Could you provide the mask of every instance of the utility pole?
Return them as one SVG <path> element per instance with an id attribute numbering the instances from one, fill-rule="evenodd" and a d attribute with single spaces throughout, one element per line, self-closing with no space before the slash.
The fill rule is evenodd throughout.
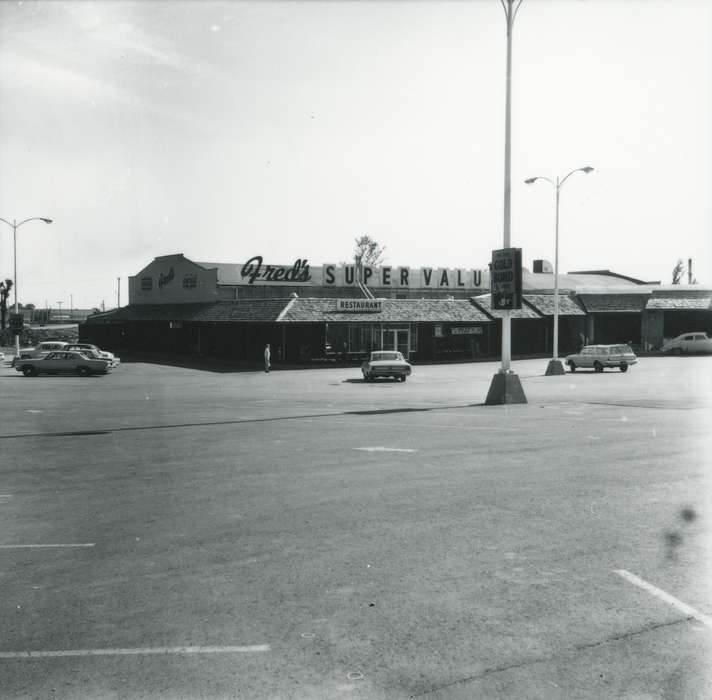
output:
<path id="1" fill-rule="evenodd" d="M 120 308 L 120 282 L 121 278 L 117 276 L 117 308 Z"/>
<path id="2" fill-rule="evenodd" d="M 74 319 L 73 318 L 73 294 L 70 294 L 70 320 Z"/>

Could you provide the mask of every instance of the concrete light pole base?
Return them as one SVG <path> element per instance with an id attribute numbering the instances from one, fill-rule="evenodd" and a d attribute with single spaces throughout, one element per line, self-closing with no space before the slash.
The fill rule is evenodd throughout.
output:
<path id="1" fill-rule="evenodd" d="M 553 359 L 549 361 L 545 374 L 545 376 L 564 375 L 565 371 L 562 362 L 558 359 Z"/>
<path id="2" fill-rule="evenodd" d="M 484 405 L 520 404 L 526 404 L 527 402 L 520 380 L 517 374 L 511 372 L 503 373 L 501 372 L 494 375 Z"/>

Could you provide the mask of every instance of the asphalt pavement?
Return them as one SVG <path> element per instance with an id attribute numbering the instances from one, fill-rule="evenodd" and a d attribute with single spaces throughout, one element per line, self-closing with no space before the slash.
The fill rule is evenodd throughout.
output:
<path id="1" fill-rule="evenodd" d="M 0 695 L 4 698 L 425 698 L 712 698 L 712 556 L 710 478 L 712 357 L 643 358 L 625 374 L 612 370 L 543 377 L 547 360 L 515 361 L 529 403 L 515 406 L 483 406 L 496 363 L 416 366 L 408 382 L 362 382 L 358 368 L 236 372 L 129 363 L 102 377 L 24 377 L 5 365 L 0 371 L 3 412 L 0 427 Z"/>

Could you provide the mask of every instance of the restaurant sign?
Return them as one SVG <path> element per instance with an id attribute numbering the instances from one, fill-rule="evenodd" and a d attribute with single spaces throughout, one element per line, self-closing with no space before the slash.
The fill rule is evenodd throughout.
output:
<path id="1" fill-rule="evenodd" d="M 336 312 L 355 313 L 378 313 L 382 312 L 382 301 L 377 299 L 336 299 Z"/>

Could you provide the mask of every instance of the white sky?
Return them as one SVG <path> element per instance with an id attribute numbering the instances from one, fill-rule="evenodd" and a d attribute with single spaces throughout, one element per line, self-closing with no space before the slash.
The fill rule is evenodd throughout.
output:
<path id="1" fill-rule="evenodd" d="M 7 219 L 46 216 L 55 223 L 30 222 L 18 230 L 19 301 L 64 306 L 86 307 L 116 304 L 116 277 L 122 277 L 122 304 L 127 302 L 126 280 L 158 255 L 181 252 L 193 259 L 241 263 L 257 253 L 275 264 L 306 258 L 313 265 L 350 259 L 354 237 L 367 233 L 386 246 L 389 265 L 483 268 L 502 244 L 505 24 L 500 0 L 448 2 L 210 2 L 123 0 L 116 2 L 0 2 L 0 216 Z M 560 271 L 607 268 L 639 278 L 668 282 L 676 259 L 692 257 L 698 281 L 712 284 L 712 40 L 712 3 L 702 0 L 524 0 L 514 30 L 512 190 L 512 244 L 523 248 L 524 263 L 554 256 L 554 191 L 547 183 L 522 184 L 533 175 L 555 176 L 588 164 L 597 168 L 591 175 L 575 174 L 561 191 Z M 0 277 L 12 277 L 12 229 L 0 224 Z"/>

